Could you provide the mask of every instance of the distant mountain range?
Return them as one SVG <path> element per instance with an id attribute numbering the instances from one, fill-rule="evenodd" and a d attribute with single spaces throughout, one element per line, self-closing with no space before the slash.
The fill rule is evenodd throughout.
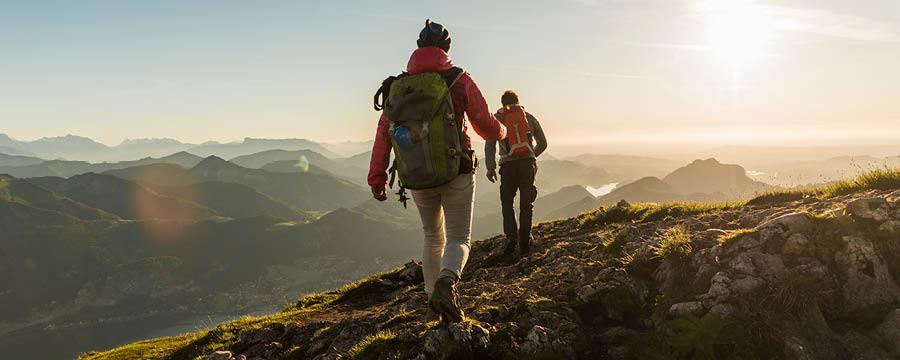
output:
<path id="1" fill-rule="evenodd" d="M 536 222 L 572 217 L 600 206 L 614 204 L 622 200 L 634 203 L 658 203 L 680 201 L 698 201 L 703 202 L 735 200 L 749 197 L 758 192 L 774 189 L 775 187 L 753 180 L 746 175 L 746 171 L 738 165 L 723 164 L 714 159 L 696 160 L 685 166 L 676 169 L 661 179 L 653 176 L 644 177 L 632 182 L 619 186 L 608 194 L 596 198 L 582 185 L 571 185 L 539 197 L 534 204 L 534 221 Z M 502 230 L 499 200 L 499 195 L 495 195 L 497 199 L 495 204 L 477 197 L 476 207 L 490 203 L 488 207 L 480 207 L 481 211 L 477 211 L 472 233 L 479 237 L 497 234 Z M 556 161 L 541 161 L 539 165 L 539 175 L 542 171 L 541 164 L 548 163 L 552 164 Z"/>
<path id="2" fill-rule="evenodd" d="M 328 174 L 279 174 L 245 168 L 211 156 L 189 169 L 169 162 L 112 170 L 105 174 L 89 173 L 68 177 L 44 177 L 20 179 L 0 174 L 0 277 L 7 279 L 0 294 L 0 334 L 24 325 L 51 321 L 56 325 L 134 316 L 155 312 L 205 313 L 274 305 L 298 292 L 338 285 L 362 273 L 383 270 L 387 265 L 419 254 L 420 235 L 409 219 L 413 211 L 368 201 L 368 194 L 358 186 Z M 313 207 L 317 213 L 335 209 L 320 217 L 290 202 Z M 158 181 L 153 184 L 128 179 Z M 315 263 L 313 270 L 299 271 Z M 346 204 L 347 208 L 334 209 L 336 205 Z M 317 259 L 332 259 L 320 264 Z"/>
<path id="3" fill-rule="evenodd" d="M 720 163 L 715 158 L 705 160 L 696 160 L 685 166 L 678 168 L 661 179 L 656 177 L 649 176 L 618 187 L 608 194 L 599 198 L 601 204 L 612 204 L 622 200 L 633 202 L 707 201 L 714 201 L 735 200 L 750 197 L 756 193 L 774 189 L 775 187 L 749 178 L 744 168 L 738 165 Z"/>
<path id="4" fill-rule="evenodd" d="M 5 134 L 0 134 L 0 153 L 8 155 L 21 155 L 39 157 L 45 159 L 61 159 L 99 162 L 108 161 L 119 161 L 143 157 L 158 157 L 182 151 L 188 152 L 203 157 L 214 155 L 224 158 L 232 158 L 269 150 L 311 150 L 327 157 L 336 159 L 371 150 L 371 141 L 353 142 L 345 142 L 330 144 L 304 139 L 272 139 L 246 138 L 239 142 L 221 143 L 212 141 L 199 144 L 191 144 L 168 138 L 148 139 L 126 139 L 116 146 L 108 146 L 86 137 L 71 135 L 55 137 L 46 137 L 30 141 L 16 140 Z"/>
<path id="5" fill-rule="evenodd" d="M 192 167 L 199 163 L 203 158 L 186 152 L 180 152 L 158 158 L 147 157 L 137 160 L 114 162 L 92 163 L 85 161 L 52 160 L 46 161 L 32 157 L 18 158 L 19 165 L 14 165 L 15 161 L 7 157 L 0 156 L 0 174 L 7 174 L 21 178 L 43 177 L 48 176 L 69 177 L 90 172 L 100 173 L 112 170 L 152 164 L 173 164 L 185 167 Z"/>

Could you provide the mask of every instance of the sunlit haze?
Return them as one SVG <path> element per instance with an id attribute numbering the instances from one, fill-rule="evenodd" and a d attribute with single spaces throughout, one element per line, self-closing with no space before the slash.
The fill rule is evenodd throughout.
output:
<path id="1" fill-rule="evenodd" d="M 281 1 L 258 4 L 212 1 L 107 2 L 21 2 L 6 5 L 0 15 L 0 80 L 0 131 L 21 140 L 72 133 L 114 145 L 126 138 L 168 137 L 187 142 L 232 141 L 245 137 L 306 138 L 330 142 L 371 139 L 377 115 L 371 108 L 371 96 L 384 77 L 402 71 L 425 18 L 431 17 L 447 25 L 453 36 L 452 58 L 474 76 L 494 108 L 503 89 L 517 89 L 526 108 L 539 117 L 556 144 L 607 147 L 625 152 L 634 145 L 697 144 L 817 145 L 826 142 L 840 144 L 897 144 L 900 136 L 900 2 L 890 0 L 844 1 L 659 0 L 655 1 L 457 1 L 423 5 L 419 2 L 327 2 Z"/>

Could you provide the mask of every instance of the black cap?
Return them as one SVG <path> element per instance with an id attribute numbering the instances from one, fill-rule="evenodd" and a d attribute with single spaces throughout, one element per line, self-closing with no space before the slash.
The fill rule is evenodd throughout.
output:
<path id="1" fill-rule="evenodd" d="M 449 53 L 451 42 L 450 32 L 442 25 L 427 19 L 425 23 L 425 26 L 421 32 L 417 43 L 418 47 L 436 46 Z"/>

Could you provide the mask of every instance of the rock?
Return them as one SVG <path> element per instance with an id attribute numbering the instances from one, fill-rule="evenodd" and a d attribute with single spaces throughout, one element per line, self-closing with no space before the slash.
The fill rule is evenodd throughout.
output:
<path id="1" fill-rule="evenodd" d="M 757 227 L 762 241 L 766 242 L 775 237 L 786 237 L 796 233 L 800 233 L 808 231 L 813 227 L 813 223 L 809 214 L 805 212 L 793 212 L 776 217 L 763 223 Z"/>
<path id="2" fill-rule="evenodd" d="M 777 255 L 763 253 L 755 251 L 748 251 L 739 254 L 732 260 L 728 264 L 733 270 L 740 274 L 759 277 L 768 280 L 772 280 L 779 279 L 785 273 L 786 269 L 783 258 Z"/>
<path id="3" fill-rule="evenodd" d="M 608 319 L 619 321 L 624 321 L 628 318 L 639 313 L 642 308 L 647 304 L 648 288 L 641 282 L 637 281 L 627 274 L 624 269 L 616 268 L 607 268 L 600 272 L 597 277 L 602 280 L 585 286 L 578 290 L 577 297 L 579 304 L 592 307 L 596 307 L 593 312 L 598 313 Z"/>
<path id="4" fill-rule="evenodd" d="M 806 249 L 809 242 L 806 236 L 800 233 L 796 233 L 788 237 L 781 249 L 782 254 L 789 255 L 802 255 L 806 253 Z"/>
<path id="5" fill-rule="evenodd" d="M 733 281 L 731 285 L 731 289 L 736 292 L 742 294 L 748 294 L 756 290 L 764 284 L 764 282 L 758 278 L 753 276 L 747 276 L 743 278 Z"/>
<path id="6" fill-rule="evenodd" d="M 279 342 L 273 342 L 264 342 L 258 343 L 250 347 L 245 353 L 246 356 L 252 359 L 258 359 L 256 358 L 267 359 L 278 359 L 280 354 L 282 353 L 284 349 L 283 345 Z"/>
<path id="7" fill-rule="evenodd" d="M 285 331 L 285 325 L 280 323 L 272 323 L 261 328 L 244 333 L 240 335 L 236 345 L 237 348 L 248 348 L 256 344 L 263 343 L 268 343 L 280 341 Z"/>
<path id="8" fill-rule="evenodd" d="M 705 249 L 710 248 L 716 245 L 719 238 L 727 234 L 726 230 L 718 229 L 709 229 L 696 233 L 691 236 L 691 240 L 692 248 L 696 251 L 701 249 Z"/>
<path id="9" fill-rule="evenodd" d="M 540 326 L 536 325 L 529 331 L 525 341 L 522 343 L 520 348 L 523 353 L 530 354 L 557 354 L 562 358 L 574 358 L 575 354 L 572 346 L 560 339 L 559 335 L 553 330 Z"/>
<path id="10" fill-rule="evenodd" d="M 704 308 L 702 302 L 696 301 L 690 301 L 688 302 L 683 302 L 674 304 L 669 308 L 668 313 L 669 315 L 674 317 L 690 315 L 698 315 L 703 312 Z"/>
<path id="11" fill-rule="evenodd" d="M 732 281 L 726 273 L 720 271 L 713 276 L 710 287 L 707 293 L 699 296 L 700 299 L 715 304 L 726 300 L 731 294 L 730 285 Z"/>
<path id="12" fill-rule="evenodd" d="M 426 332 L 426 336 L 424 346 L 424 354 L 426 359 L 433 359 L 446 360 L 455 359 L 478 358 L 483 356 L 490 341 L 490 332 L 482 327 L 478 325 L 467 322 L 461 323 L 453 323 L 430 329 Z"/>
<path id="13" fill-rule="evenodd" d="M 794 271 L 800 274 L 806 275 L 814 279 L 821 280 L 827 277 L 829 273 L 829 268 L 816 258 L 810 257 L 800 257 L 795 260 L 799 265 L 793 266 L 793 271 Z"/>
<path id="14" fill-rule="evenodd" d="M 716 316 L 724 318 L 728 317 L 734 314 L 735 310 L 734 306 L 726 303 L 719 303 L 721 304 L 716 304 L 711 307 L 706 315 L 707 316 Z"/>
<path id="15" fill-rule="evenodd" d="M 231 351 L 216 351 L 207 355 L 202 359 L 206 360 L 230 360 L 237 359 Z"/>
<path id="16" fill-rule="evenodd" d="M 894 353 L 894 355 L 900 357 L 900 307 L 890 312 L 876 329 L 876 333 L 883 339 L 884 343 L 890 346 Z"/>
<path id="17" fill-rule="evenodd" d="M 416 284 L 423 282 L 423 277 L 422 266 L 413 261 L 405 264 L 403 269 L 399 273 L 399 278 L 403 281 Z"/>
<path id="18" fill-rule="evenodd" d="M 627 208 L 631 206 L 631 204 L 627 201 L 623 199 L 616 203 L 615 207 L 622 208 Z"/>
<path id="19" fill-rule="evenodd" d="M 845 212 L 854 217 L 860 219 L 873 220 L 879 222 L 883 222 L 890 219 L 890 208 L 886 200 L 880 197 L 876 197 L 872 198 L 862 198 L 851 201 L 846 206 Z"/>
<path id="20" fill-rule="evenodd" d="M 848 312 L 863 310 L 873 306 L 883 306 L 900 301 L 900 291 L 883 259 L 880 257 L 871 241 L 858 236 L 843 236 L 845 248 L 834 255 L 835 261 L 838 265 L 843 276 L 842 293 Z"/>
<path id="21" fill-rule="evenodd" d="M 900 220 L 888 220 L 883 223 L 879 226 L 879 230 L 884 232 L 893 233 L 900 233 Z"/>

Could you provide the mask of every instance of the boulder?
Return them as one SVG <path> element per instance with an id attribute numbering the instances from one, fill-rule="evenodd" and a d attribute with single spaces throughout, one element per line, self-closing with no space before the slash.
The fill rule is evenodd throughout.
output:
<path id="1" fill-rule="evenodd" d="M 900 301 L 900 288 L 894 281 L 887 266 L 877 252 L 875 246 L 867 239 L 857 236 L 845 236 L 842 238 L 845 248 L 834 255 L 835 261 L 838 265 L 842 276 L 842 293 L 848 312 L 864 310 L 873 306 L 884 306 Z"/>
<path id="2" fill-rule="evenodd" d="M 874 197 L 872 198 L 862 198 L 853 200 L 846 205 L 845 213 L 846 213 L 858 219 L 873 220 L 881 223 L 890 219 L 890 208 L 887 201 L 883 198 L 879 197 Z"/>
<path id="3" fill-rule="evenodd" d="M 690 315 L 700 315 L 704 311 L 704 307 L 701 301 L 688 301 L 674 304 L 669 308 L 668 313 L 669 315 L 674 317 Z"/>
<path id="4" fill-rule="evenodd" d="M 809 244 L 809 240 L 805 235 L 800 233 L 796 233 L 788 237 L 781 249 L 782 254 L 787 255 L 793 255 L 798 256 L 803 255 L 808 253 L 807 248 Z"/>
<path id="5" fill-rule="evenodd" d="M 424 346 L 424 359 L 431 359 L 446 360 L 455 359 L 479 358 L 484 356 L 490 341 L 490 332 L 486 329 L 478 325 L 468 322 L 452 323 L 430 329 L 426 332 Z"/>
<path id="6" fill-rule="evenodd" d="M 412 261 L 405 264 L 403 269 L 398 274 L 399 279 L 406 282 L 415 284 L 423 282 L 423 275 L 422 266 L 418 263 Z"/>
<path id="7" fill-rule="evenodd" d="M 811 216 L 805 212 L 794 212 L 782 215 L 764 222 L 757 227 L 761 240 L 765 242 L 778 237 L 785 238 L 793 234 L 807 232 L 813 227 L 813 222 Z"/>
<path id="8" fill-rule="evenodd" d="M 566 342 L 560 339 L 559 335 L 553 330 L 540 326 L 536 325 L 529 330 L 526 340 L 522 343 L 520 348 L 523 353 L 528 354 L 556 354 L 563 358 L 569 359 L 576 357 L 573 348 Z"/>
<path id="9" fill-rule="evenodd" d="M 599 281 L 583 286 L 577 293 L 578 304 L 590 309 L 590 312 L 601 315 L 607 319 L 621 322 L 635 314 L 638 314 L 648 301 L 649 291 L 643 283 L 636 280 L 627 274 L 624 269 L 616 268 L 606 268 L 598 274 Z"/>

